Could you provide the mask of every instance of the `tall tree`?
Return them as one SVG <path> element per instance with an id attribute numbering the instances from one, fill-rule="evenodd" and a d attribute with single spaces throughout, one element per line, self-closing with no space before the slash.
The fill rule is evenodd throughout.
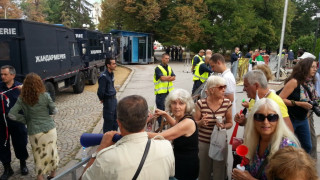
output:
<path id="1" fill-rule="evenodd" d="M 45 13 L 44 13 L 48 7 L 47 6 L 47 1 L 45 0 L 23 0 L 20 5 L 27 20 L 29 20 L 39 22 L 48 22 L 45 20 L 46 16 Z"/>
<path id="2" fill-rule="evenodd" d="M 98 28 L 103 31 L 108 31 L 111 29 L 124 29 L 128 30 L 137 31 L 149 32 L 154 30 L 154 25 L 158 20 L 160 15 L 160 11 L 159 2 L 156 0 L 104 0 L 101 5 L 102 13 L 100 19 L 100 23 Z M 161 2 L 162 0 L 158 0 Z"/>
<path id="3" fill-rule="evenodd" d="M 47 17 L 46 19 L 51 23 L 59 23 L 63 24 L 68 27 L 75 28 L 81 28 L 83 24 L 87 24 L 90 25 L 90 29 L 94 29 L 95 28 L 93 23 L 90 17 L 90 8 L 93 6 L 86 0 L 47 0 L 48 2 L 49 9 L 46 11 Z"/>
<path id="4" fill-rule="evenodd" d="M 75 10 L 75 14 L 73 14 L 72 19 L 72 27 L 79 28 L 81 28 L 83 24 L 88 24 L 92 30 L 93 29 L 95 28 L 95 27 L 90 17 L 90 12 L 93 5 L 86 0 L 75 0 L 74 5 Z"/>
<path id="5" fill-rule="evenodd" d="M 0 18 L 5 18 L 5 17 L 9 19 L 20 18 L 21 18 L 22 14 L 22 12 L 18 7 L 15 1 L 11 0 L 1 0 L 0 3 Z"/>
<path id="6" fill-rule="evenodd" d="M 203 28 L 200 26 L 200 22 L 206 12 L 206 6 L 202 0 L 195 1 L 191 0 L 106 0 L 102 2 L 102 14 L 100 20 L 99 29 L 103 31 L 108 31 L 111 29 L 120 29 L 153 33 L 156 39 L 164 43 L 169 43 L 185 45 L 194 41 L 200 40 L 201 33 L 203 32 Z"/>

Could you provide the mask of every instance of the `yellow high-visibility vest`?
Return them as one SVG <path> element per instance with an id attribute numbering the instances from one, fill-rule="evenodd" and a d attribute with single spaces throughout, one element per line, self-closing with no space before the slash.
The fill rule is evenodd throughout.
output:
<path id="1" fill-rule="evenodd" d="M 193 81 L 199 80 L 203 83 L 204 82 L 208 79 L 209 75 L 209 74 L 208 72 L 204 72 L 204 73 L 200 75 L 199 68 L 200 70 L 200 65 L 204 63 L 202 60 L 201 62 L 196 65 L 195 70 L 193 77 Z"/>
<path id="2" fill-rule="evenodd" d="M 155 95 L 160 94 L 162 94 L 170 92 L 174 89 L 172 81 L 161 81 L 160 78 L 157 80 L 156 79 L 156 73 L 154 73 L 154 77 L 153 79 L 154 85 L 154 89 Z M 172 70 L 170 66 L 168 64 L 168 74 L 167 71 L 160 65 L 156 66 L 160 69 L 164 77 L 165 76 L 171 76 L 172 72 Z"/>
<path id="3" fill-rule="evenodd" d="M 200 60 L 199 62 L 203 62 L 203 58 L 197 54 L 198 55 L 196 55 L 192 58 L 192 62 L 191 65 L 193 65 L 194 58 L 197 56 Z M 197 66 L 199 64 L 198 62 Z"/>

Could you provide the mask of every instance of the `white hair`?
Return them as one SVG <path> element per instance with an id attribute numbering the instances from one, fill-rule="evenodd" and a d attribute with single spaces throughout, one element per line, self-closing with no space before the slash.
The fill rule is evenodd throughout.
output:
<path id="1" fill-rule="evenodd" d="M 195 106 L 192 98 L 190 93 L 187 91 L 183 89 L 176 89 L 172 91 L 168 94 L 168 95 L 165 101 L 165 109 L 170 113 L 172 113 L 171 106 L 172 101 L 179 100 L 184 103 L 186 104 L 185 116 L 186 115 L 192 115 L 195 111 Z"/>
<path id="2" fill-rule="evenodd" d="M 268 84 L 267 79 L 264 73 L 260 70 L 254 70 L 250 71 L 244 75 L 244 79 L 247 79 L 250 85 L 254 85 L 252 84 L 257 83 L 264 89 L 267 89 L 268 88 Z"/>
<path id="3" fill-rule="evenodd" d="M 285 123 L 278 104 L 274 101 L 272 99 L 266 98 L 262 98 L 256 102 L 248 116 L 246 125 L 245 129 L 244 140 L 244 145 L 246 145 L 249 149 L 247 156 L 250 160 L 252 160 L 255 154 L 257 146 L 259 142 L 260 136 L 255 128 L 254 119 L 254 114 L 259 110 L 264 107 L 266 107 L 276 112 L 279 116 L 278 122 L 275 131 L 272 135 L 271 141 L 270 144 L 271 144 L 270 153 L 268 157 L 271 157 L 279 148 L 280 144 L 283 139 L 283 138 L 287 138 L 295 143 L 300 147 L 300 145 L 299 141 Z"/>
<path id="4" fill-rule="evenodd" d="M 209 90 L 210 88 L 219 86 L 226 85 L 226 83 L 225 79 L 219 76 L 210 76 L 207 80 L 207 85 L 206 89 L 207 88 L 206 90 Z"/>

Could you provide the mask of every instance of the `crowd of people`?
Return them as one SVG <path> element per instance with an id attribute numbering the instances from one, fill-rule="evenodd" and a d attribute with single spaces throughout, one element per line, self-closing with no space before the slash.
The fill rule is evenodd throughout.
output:
<path id="1" fill-rule="evenodd" d="M 165 52 L 162 56 L 161 63 L 155 67 L 153 77 L 155 98 L 157 107 L 154 114 L 150 114 L 145 97 L 136 95 L 126 96 L 117 103 L 113 72 L 116 67 L 115 59 L 107 58 L 105 62 L 106 71 L 102 73 L 99 79 L 98 97 L 103 104 L 104 134 L 100 144 L 86 166 L 81 178 L 90 180 L 97 179 L 133 179 L 210 180 L 222 180 L 227 179 L 230 173 L 234 180 L 269 179 L 303 179 L 314 180 L 319 179 L 315 168 L 316 154 L 316 145 L 313 121 L 313 115 L 317 108 L 314 103 L 319 100 L 316 84 L 317 63 L 314 58 L 307 57 L 302 59 L 294 65 L 292 74 L 286 80 L 283 89 L 277 92 L 268 87 L 268 81 L 273 78 L 268 65 L 257 63 L 255 67 L 243 76 L 243 90 L 247 93 L 248 101 L 240 102 L 244 109 L 239 112 L 235 108 L 236 72 L 237 62 L 242 55 L 239 48 L 235 48 L 235 53 L 231 56 L 232 60 L 231 70 L 227 68 L 224 56 L 218 53 L 213 54 L 211 50 L 201 50 L 192 60 L 193 79 L 194 83 L 192 93 L 184 89 L 174 89 L 175 74 L 169 63 L 170 55 Z M 0 157 L 4 167 L 4 171 L 0 179 L 7 179 L 12 176 L 10 142 L 11 137 L 16 156 L 20 160 L 21 174 L 25 176 L 28 172 L 25 160 L 29 157 L 26 149 L 28 133 L 32 149 L 37 179 L 42 180 L 47 173 L 47 179 L 54 178 L 59 162 L 59 158 L 57 150 L 57 134 L 54 122 L 51 115 L 58 111 L 46 90 L 41 79 L 37 74 L 31 73 L 26 76 L 23 85 L 14 80 L 15 74 L 14 67 L 4 65 L 1 69 L 1 81 L 2 110 L 5 116 L 1 117 Z M 227 169 L 228 147 L 226 131 L 230 130 L 235 124 L 244 126 L 243 143 L 248 149 L 248 154 L 242 159 L 234 159 L 236 164 L 244 164 L 245 170 L 236 168 L 228 173 Z M 146 124 L 153 119 L 160 126 L 165 120 L 171 127 L 161 132 L 145 132 Z M 252 60 L 258 62 L 262 52 L 255 50 L 256 56 Z M 112 139 L 117 133 L 123 137 L 115 143 Z M 202 96 L 194 94 L 202 87 Z"/>
<path id="2" fill-rule="evenodd" d="M 166 179 L 226 179 L 228 174 L 227 167 L 228 143 L 223 143 L 222 147 L 218 147 L 214 134 L 218 131 L 222 132 L 232 128 L 234 123 L 245 126 L 244 140 L 243 144 L 249 148 L 245 170 L 233 169 L 231 173 L 231 178 L 236 180 L 265 179 L 289 179 L 295 177 L 306 179 L 318 179 L 316 168 L 307 168 L 315 163 L 316 158 L 310 154 L 312 145 L 310 131 L 307 127 L 311 118 L 313 106 L 309 101 L 318 99 L 314 84 L 316 71 L 314 59 L 306 58 L 299 61 L 294 67 L 292 74 L 287 80 L 282 91 L 278 92 L 268 87 L 268 81 L 273 77 L 270 68 L 264 63 L 258 64 L 244 76 L 244 90 L 250 100 L 242 102 L 243 111 L 236 113 L 233 107 L 235 102 L 235 78 L 230 69 L 227 68 L 224 57 L 220 54 L 207 53 L 202 49 L 193 59 L 193 76 L 194 84 L 191 95 L 186 89 L 174 89 L 175 74 L 169 63 L 170 58 L 169 54 L 163 53 L 161 63 L 155 68 L 154 77 L 154 82 L 157 107 L 154 114 L 148 116 L 146 111 L 143 118 L 144 126 L 151 117 L 158 119 L 159 123 L 165 119 L 171 127 L 159 133 L 148 132 L 138 155 L 139 158 L 144 157 L 142 153 L 147 151 L 144 147 L 148 138 L 153 140 L 172 141 L 172 152 L 175 164 L 166 166 L 174 169 L 161 169 L 168 171 L 164 174 L 169 175 Z M 104 156 L 116 155 L 111 150 L 118 148 L 123 149 L 126 143 L 121 140 L 115 143 L 111 142 L 111 138 L 116 132 L 105 133 L 100 146 L 104 145 L 105 149 L 110 148 L 110 152 L 99 147 L 95 158 L 99 159 L 96 164 L 94 158 L 83 173 L 83 179 L 93 179 L 94 174 L 106 174 L 113 177 L 117 175 L 115 168 L 106 168 L 99 163 L 103 161 L 108 161 Z M 276 168 L 287 162 L 278 160 L 287 156 L 293 159 L 299 157 L 284 153 L 289 152 L 301 153 L 303 161 L 298 172 L 290 170 L 291 166 L 281 166 L 282 171 L 292 173 L 285 176 Z M 128 174 L 128 179 L 143 171 L 143 176 L 153 175 L 142 170 L 136 171 L 138 162 L 143 163 L 142 159 L 134 163 L 130 163 L 126 168 L 135 170 Z M 308 88 L 293 99 L 288 97 L 298 86 L 287 84 L 295 79 L 296 84 Z M 294 105 L 305 110 L 297 113 L 303 115 L 303 119 L 296 119 L 291 110 Z M 147 158 L 144 163 L 146 167 L 157 166 L 157 162 L 152 162 Z M 194 96 L 197 88 L 203 88 L 204 96 Z M 225 134 L 221 133 L 220 140 L 227 142 L 228 138 Z M 260 51 L 257 49 L 255 61 L 259 61 Z M 119 130 L 121 135 L 127 135 L 121 131 L 127 131 L 129 126 Z M 143 132 L 143 128 L 138 132 L 130 132 L 133 134 Z M 130 115 L 131 108 L 128 108 L 126 113 Z M 153 157 L 161 156 L 161 152 Z M 170 175 L 174 170 L 174 178 Z M 121 121 L 117 120 L 120 128 Z M 294 74 L 300 73 L 299 77 Z M 130 117 L 135 117 L 132 113 Z M 238 164 L 243 163 L 239 160 Z M 171 160 L 166 162 L 170 164 Z"/>

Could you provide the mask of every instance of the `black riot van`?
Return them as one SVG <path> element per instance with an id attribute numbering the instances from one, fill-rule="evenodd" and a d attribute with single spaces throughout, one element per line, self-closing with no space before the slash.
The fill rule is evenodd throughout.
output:
<path id="1" fill-rule="evenodd" d="M 21 82 L 25 75 L 31 72 L 37 73 L 43 79 L 47 89 L 54 100 L 55 98 L 55 90 L 62 90 L 72 85 L 75 93 L 79 93 L 83 92 L 85 84 L 85 74 L 87 74 L 83 60 L 81 58 L 78 43 L 75 37 L 73 30 L 68 28 L 59 26 L 27 21 L 26 20 L 0 19 L 0 66 L 6 65 L 10 65 L 14 66 L 17 72 L 17 77 Z"/>
<path id="2" fill-rule="evenodd" d="M 97 82 L 97 78 L 99 73 L 104 71 L 105 67 L 105 61 L 107 48 L 106 46 L 104 37 L 102 33 L 98 31 L 94 31 L 86 29 L 84 29 L 74 28 L 73 31 L 74 29 L 75 36 L 78 42 L 81 57 L 83 60 L 85 64 L 85 68 L 89 69 L 88 70 L 86 75 L 85 73 L 87 79 L 88 79 L 89 84 L 94 84 Z"/>

